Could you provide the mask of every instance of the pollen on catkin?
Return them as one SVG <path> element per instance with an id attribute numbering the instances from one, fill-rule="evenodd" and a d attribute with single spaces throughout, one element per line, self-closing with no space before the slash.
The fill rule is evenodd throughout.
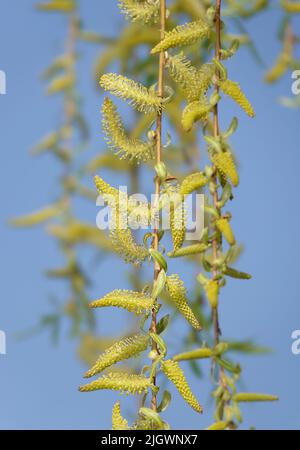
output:
<path id="1" fill-rule="evenodd" d="M 89 304 L 91 308 L 97 308 L 108 307 L 110 306 L 125 309 L 130 312 L 134 312 L 136 314 L 143 314 L 150 311 L 153 305 L 153 299 L 145 294 L 138 292 L 131 291 L 125 290 L 115 290 L 105 295 L 106 296 Z"/>
<path id="2" fill-rule="evenodd" d="M 146 350 L 148 346 L 149 342 L 149 336 L 141 334 L 124 338 L 121 341 L 117 342 L 107 349 L 100 356 L 92 368 L 85 373 L 85 379 L 91 377 L 101 372 L 105 369 L 119 362 L 133 357 Z"/>
<path id="3" fill-rule="evenodd" d="M 210 36 L 211 30 L 210 25 L 202 19 L 200 20 L 180 25 L 165 34 L 165 38 L 152 49 L 151 53 L 154 54 L 164 51 L 174 47 L 182 47 L 190 45 L 194 43 L 199 39 L 207 38 Z"/>
<path id="4" fill-rule="evenodd" d="M 140 21 L 145 24 L 152 23 L 156 23 L 159 19 L 159 2 L 156 0 L 147 0 L 143 1 L 135 0 L 119 0 L 118 5 L 120 9 L 125 15 L 126 17 L 130 19 L 134 22 L 136 21 Z"/>
<path id="5" fill-rule="evenodd" d="M 127 420 L 122 417 L 121 412 L 120 406 L 120 402 L 119 401 L 115 403 L 115 404 L 112 411 L 112 430 L 128 430 L 129 428 L 129 426 Z"/>
<path id="6" fill-rule="evenodd" d="M 160 113 L 163 106 L 163 100 L 157 96 L 154 90 L 147 89 L 146 87 L 139 83 L 124 76 L 113 73 L 103 74 L 100 80 L 100 84 L 102 88 L 110 92 L 114 95 L 120 98 L 128 101 L 128 103 L 140 112 L 148 113 L 153 112 Z"/>
<path id="7" fill-rule="evenodd" d="M 181 204 L 175 208 L 173 204 L 170 207 L 170 225 L 173 244 L 175 250 L 181 248 L 184 242 L 186 233 L 185 218 L 185 213 L 183 204 Z"/>
<path id="8" fill-rule="evenodd" d="M 235 163 L 232 155 L 231 152 L 227 151 L 220 151 L 222 152 L 215 153 L 211 156 L 210 156 L 213 163 L 215 165 L 217 169 L 224 177 L 229 178 L 233 185 L 233 186 L 237 187 L 239 183 L 239 177 Z"/>
<path id="9" fill-rule="evenodd" d="M 89 392 L 99 390 L 104 390 L 104 389 L 120 391 L 122 393 L 133 394 L 131 395 L 146 393 L 151 385 L 151 380 L 142 375 L 129 374 L 125 372 L 118 372 L 114 373 L 110 373 L 101 377 L 101 378 L 79 388 L 80 392 Z"/>
<path id="10" fill-rule="evenodd" d="M 202 408 L 198 401 L 192 392 L 190 387 L 186 379 L 183 371 L 180 367 L 178 363 L 173 360 L 167 360 L 162 362 L 161 367 L 162 371 L 167 377 L 176 387 L 178 391 L 183 398 L 196 412 L 200 413 L 202 412 Z"/>
<path id="11" fill-rule="evenodd" d="M 206 176 L 201 172 L 197 172 L 191 174 L 184 178 L 184 179 L 181 184 L 180 189 L 180 194 L 183 196 L 188 195 L 194 191 L 198 190 L 206 185 L 208 181 Z"/>
<path id="12" fill-rule="evenodd" d="M 110 147 L 115 150 L 116 154 L 122 159 L 136 160 L 145 162 L 153 158 L 154 154 L 154 143 L 145 142 L 140 139 L 132 138 L 127 135 L 120 116 L 115 105 L 109 98 L 105 98 L 102 109 L 103 118 L 102 122 L 107 141 Z"/>
<path id="13" fill-rule="evenodd" d="M 220 81 L 219 84 L 220 90 L 227 95 L 233 99 L 250 117 L 254 117 L 255 113 L 251 104 L 242 91 L 240 87 L 239 83 L 226 79 L 227 80 Z"/>
<path id="14" fill-rule="evenodd" d="M 236 241 L 235 238 L 235 237 L 228 219 L 224 218 L 221 218 L 216 220 L 216 226 L 217 228 L 222 234 L 228 243 L 230 245 L 234 245 Z"/>
<path id="15" fill-rule="evenodd" d="M 167 277 L 166 284 L 170 297 L 174 304 L 178 310 L 195 329 L 199 330 L 202 328 L 199 322 L 192 311 L 187 302 L 186 293 L 186 289 L 183 282 L 180 278 L 178 274 L 174 274 Z"/>

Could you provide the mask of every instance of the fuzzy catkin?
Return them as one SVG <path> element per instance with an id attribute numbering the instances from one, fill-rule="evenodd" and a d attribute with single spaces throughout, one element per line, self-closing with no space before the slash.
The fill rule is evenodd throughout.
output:
<path id="1" fill-rule="evenodd" d="M 113 73 L 109 73 L 102 76 L 100 80 L 100 84 L 102 88 L 110 92 L 114 95 L 120 98 L 128 101 L 131 106 L 141 112 L 148 113 L 153 112 L 160 113 L 163 106 L 163 100 L 157 96 L 154 90 L 150 90 L 141 84 L 124 76 Z"/>
<path id="2" fill-rule="evenodd" d="M 180 194 L 183 196 L 188 195 L 194 191 L 198 190 L 206 185 L 208 181 L 205 175 L 201 172 L 197 172 L 191 174 L 184 178 L 184 179 L 181 184 L 180 189 Z"/>
<path id="3" fill-rule="evenodd" d="M 180 25 L 165 34 L 165 38 L 158 44 L 152 49 L 151 53 L 154 54 L 167 50 L 173 47 L 182 47 L 190 45 L 194 43 L 199 39 L 208 38 L 211 32 L 211 29 L 208 23 L 201 19 L 201 20 Z"/>
<path id="4" fill-rule="evenodd" d="M 149 342 L 149 336 L 140 334 L 142 335 L 136 335 L 125 338 L 118 342 L 117 342 L 107 349 L 105 351 L 98 359 L 94 366 L 85 374 L 85 378 L 91 377 L 99 373 L 105 369 L 119 362 L 133 357 L 146 350 L 148 346 Z"/>
<path id="5" fill-rule="evenodd" d="M 237 187 L 239 183 L 239 177 L 233 157 L 230 151 L 221 151 L 217 153 L 214 153 L 211 157 L 212 161 L 215 165 L 217 169 L 224 177 L 229 178 L 233 185 L 233 186 Z"/>
<path id="6" fill-rule="evenodd" d="M 111 306 L 125 309 L 130 312 L 134 312 L 136 314 L 143 314 L 150 311 L 153 305 L 153 300 L 151 297 L 139 292 L 130 291 L 126 290 L 114 290 L 106 295 L 102 298 L 89 304 L 91 308 L 98 308 Z"/>
<path id="7" fill-rule="evenodd" d="M 115 403 L 115 404 L 112 411 L 112 430 L 128 430 L 129 428 L 127 420 L 122 417 L 121 412 L 120 406 L 120 402 L 119 401 Z"/>
<path id="8" fill-rule="evenodd" d="M 242 91 L 239 84 L 228 79 L 223 81 L 219 82 L 220 90 L 223 92 L 234 100 L 250 117 L 254 117 L 255 113 L 251 104 Z"/>
<path id="9" fill-rule="evenodd" d="M 124 13 L 126 17 L 130 19 L 134 22 L 139 21 L 145 24 L 158 22 L 159 18 L 159 2 L 156 0 L 147 0 L 143 1 L 135 0 L 119 0 L 118 7 L 119 5 L 120 10 Z"/>
<path id="10" fill-rule="evenodd" d="M 106 389 L 119 391 L 122 393 L 133 394 L 131 395 L 146 393 L 151 385 L 151 380 L 141 375 L 129 374 L 125 372 L 119 372 L 117 373 L 110 373 L 101 377 L 101 378 L 79 388 L 80 392 L 89 392 L 98 390 L 102 390 Z"/>
<path id="11" fill-rule="evenodd" d="M 132 138 L 127 136 L 123 123 L 115 105 L 109 98 L 105 98 L 102 109 L 103 121 L 102 119 L 103 128 L 109 145 L 121 159 L 127 158 L 130 160 L 134 159 L 138 161 L 143 161 L 145 162 L 153 158 L 154 152 L 154 143 L 145 142 L 140 139 Z"/>
<path id="12" fill-rule="evenodd" d="M 211 107 L 206 101 L 204 97 L 201 99 L 197 100 L 190 103 L 186 106 L 182 113 L 182 117 L 181 121 L 183 129 L 187 132 L 191 131 L 192 127 L 196 122 L 200 121 L 204 123 L 208 120 L 209 114 Z"/>
<path id="13" fill-rule="evenodd" d="M 177 274 L 172 275 L 167 277 L 166 283 L 169 294 L 174 304 L 178 310 L 187 320 L 195 329 L 200 330 L 201 326 L 187 302 L 186 295 L 186 290 L 183 282 Z"/>
<path id="14" fill-rule="evenodd" d="M 202 412 L 202 408 L 198 401 L 192 392 L 185 377 L 184 373 L 177 362 L 173 360 L 167 360 L 162 362 L 161 368 L 163 372 L 171 382 L 175 385 L 177 389 L 180 394 L 184 399 L 196 412 L 200 413 Z"/>
<path id="15" fill-rule="evenodd" d="M 219 289 L 219 285 L 218 281 L 214 280 L 209 280 L 204 286 L 205 291 L 209 302 L 212 308 L 217 308 L 218 306 Z"/>

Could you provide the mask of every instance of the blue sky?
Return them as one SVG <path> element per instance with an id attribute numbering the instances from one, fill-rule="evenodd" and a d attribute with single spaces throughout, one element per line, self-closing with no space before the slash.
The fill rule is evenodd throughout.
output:
<path id="1" fill-rule="evenodd" d="M 1 248 L 2 252 L 0 326 L 7 334 L 7 356 L 0 355 L 0 428 L 38 429 L 43 428 L 97 429 L 110 427 L 111 408 L 116 395 L 106 391 L 84 396 L 76 391 L 84 369 L 75 357 L 75 344 L 64 330 L 59 346 L 53 346 L 47 333 L 21 341 L 15 338 L 17 333 L 32 326 L 48 309 L 49 294 L 64 294 L 64 288 L 44 280 L 42 271 L 61 262 L 55 243 L 40 229 L 20 231 L 10 229 L 7 225 L 8 218 L 49 203 L 57 191 L 55 179 L 59 174 L 59 166 L 49 158 L 34 159 L 28 154 L 31 146 L 56 125 L 58 119 L 59 101 L 47 99 L 39 76 L 51 60 L 62 51 L 61 44 L 65 31 L 64 20 L 59 17 L 40 14 L 33 9 L 33 0 L 25 0 L 17 3 L 3 0 L 1 5 L 0 28 L 0 68 L 7 73 L 7 95 L 0 97 L 1 130 L 0 143 L 2 157 L 1 186 Z M 243 49 L 228 65 L 232 79 L 240 81 L 256 109 L 257 117 L 251 122 L 228 100 L 221 109 L 222 121 L 226 125 L 234 114 L 240 118 L 240 125 L 233 142 L 241 164 L 241 183 L 232 206 L 233 223 L 238 239 L 247 245 L 239 266 L 254 275 L 250 283 L 230 282 L 224 291 L 221 306 L 221 318 L 224 335 L 229 338 L 255 338 L 260 344 L 272 347 L 273 353 L 269 356 L 238 358 L 242 364 L 245 389 L 279 394 L 281 402 L 264 405 L 252 405 L 243 409 L 245 417 L 244 427 L 253 425 L 259 428 L 300 428 L 299 390 L 300 357 L 291 353 L 291 332 L 300 328 L 298 224 L 300 219 L 298 208 L 298 181 L 300 158 L 297 137 L 299 133 L 299 111 L 282 108 L 277 101 L 280 95 L 290 96 L 291 80 L 289 74 L 274 87 L 265 86 L 262 81 L 264 69 L 256 64 L 249 52 Z M 98 49 L 91 45 L 80 64 L 80 84 L 85 100 L 85 111 L 91 131 L 90 155 L 94 155 L 103 148 L 99 131 L 100 96 L 94 90 L 91 68 Z M 274 9 L 249 23 L 248 28 L 265 60 L 271 65 L 281 45 L 275 37 L 279 20 L 279 13 Z M 118 13 L 115 2 L 86 1 L 82 2 L 82 15 L 88 28 L 104 34 L 116 34 L 122 19 Z M 174 402 L 165 416 L 174 428 L 202 428 L 212 421 L 210 416 L 199 417 L 185 407 L 181 399 L 174 393 Z M 116 281 L 122 286 L 124 266 L 110 259 L 101 264 L 101 272 L 94 273 L 100 281 L 92 293 L 97 296 L 114 288 Z M 209 405 L 207 381 L 191 379 L 205 405 Z M 107 331 L 121 320 L 108 312 L 104 315 Z M 85 220 L 93 220 L 97 210 L 87 208 Z M 178 407 L 184 407 L 184 415 L 178 413 Z"/>

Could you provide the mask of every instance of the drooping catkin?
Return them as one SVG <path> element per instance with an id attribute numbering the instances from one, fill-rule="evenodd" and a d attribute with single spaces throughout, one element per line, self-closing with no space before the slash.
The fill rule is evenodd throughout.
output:
<path id="1" fill-rule="evenodd" d="M 173 204 L 170 207 L 170 225 L 173 244 L 174 249 L 177 250 L 182 247 L 184 242 L 186 233 L 185 218 L 185 213 L 183 204 L 181 204 L 175 208 Z"/>
<path id="2" fill-rule="evenodd" d="M 102 76 L 100 80 L 100 84 L 102 88 L 110 92 L 114 95 L 120 98 L 128 101 L 128 103 L 140 112 L 148 113 L 153 112 L 160 113 L 163 106 L 163 100 L 157 96 L 154 90 L 148 89 L 141 84 L 124 76 L 113 73 L 109 73 Z"/>
<path id="3" fill-rule="evenodd" d="M 130 19 L 134 22 L 139 21 L 145 24 L 158 22 L 159 18 L 159 0 L 119 0 L 118 4 L 120 9 L 126 16 L 126 17 Z"/>
<path id="4" fill-rule="evenodd" d="M 202 412 L 202 408 L 198 401 L 192 392 L 190 386 L 189 386 L 183 371 L 177 362 L 172 360 L 167 360 L 162 362 L 161 367 L 163 372 L 171 382 L 175 385 L 177 389 L 180 394 L 184 399 L 196 412 L 200 413 Z"/>
<path id="5" fill-rule="evenodd" d="M 56 217 L 62 213 L 64 208 L 62 207 L 64 206 L 62 202 L 58 202 L 58 203 L 51 205 L 41 209 L 29 214 L 15 218 L 10 220 L 10 224 L 17 227 L 30 227 L 38 225 L 44 223 L 53 218 Z"/>
<path id="6" fill-rule="evenodd" d="M 138 161 L 143 161 L 145 162 L 153 158 L 154 150 L 154 144 L 149 142 L 145 142 L 140 139 L 132 138 L 127 135 L 120 116 L 115 105 L 109 98 L 105 98 L 102 109 L 103 118 L 102 122 L 104 131 L 107 137 L 107 141 L 111 148 L 115 150 L 116 154 L 122 159 L 127 158 L 130 160 L 134 159 Z"/>
<path id="7" fill-rule="evenodd" d="M 119 391 L 122 393 L 133 394 L 131 395 L 146 393 L 151 385 L 150 379 L 149 379 L 142 375 L 129 374 L 125 372 L 118 372 L 116 373 L 111 373 L 104 375 L 100 378 L 90 383 L 80 387 L 79 390 L 82 392 L 89 392 L 98 390 L 102 390 L 106 389 Z"/>
<path id="8" fill-rule="evenodd" d="M 199 330 L 202 328 L 199 322 L 192 311 L 187 302 L 186 294 L 186 290 L 183 282 L 177 274 L 172 275 L 167 277 L 166 284 L 170 297 L 174 304 L 178 310 L 187 320 L 195 329 Z"/>
<path id="9" fill-rule="evenodd" d="M 143 246 L 136 243 L 134 239 L 131 231 L 129 228 L 123 229 L 116 228 L 111 230 L 109 234 L 110 239 L 113 250 L 126 262 L 129 263 L 139 267 L 149 254 L 147 248 Z"/>
<path id="10" fill-rule="evenodd" d="M 208 181 L 206 176 L 201 172 L 197 172 L 191 174 L 184 178 L 184 179 L 181 184 L 180 189 L 180 194 L 183 196 L 188 195 L 194 191 L 198 190 L 206 185 Z"/>
<path id="11" fill-rule="evenodd" d="M 190 45 L 196 42 L 197 40 L 209 37 L 211 32 L 211 28 L 208 23 L 201 19 L 201 20 L 180 25 L 165 34 L 165 38 L 158 44 L 152 49 L 151 53 L 154 54 L 162 52 L 174 47 L 182 47 Z"/>
<path id="12" fill-rule="evenodd" d="M 219 152 L 214 154 L 210 156 L 212 161 L 215 165 L 217 169 L 221 174 L 222 175 L 227 178 L 232 182 L 233 186 L 237 187 L 239 183 L 239 177 L 235 163 L 232 155 L 230 151 L 221 151 Z"/>
<path id="13" fill-rule="evenodd" d="M 112 430 L 128 430 L 129 428 L 129 426 L 127 420 L 122 417 L 121 412 L 120 406 L 120 402 L 119 401 L 115 403 L 115 404 L 112 411 Z"/>
<path id="14" fill-rule="evenodd" d="M 149 342 L 149 336 L 141 334 L 124 338 L 121 341 L 117 342 L 110 347 L 102 354 L 100 356 L 97 361 L 91 369 L 86 372 L 85 378 L 89 378 L 99 373 L 105 369 L 119 362 L 133 357 L 146 350 L 148 346 Z"/>
<path id="15" fill-rule="evenodd" d="M 217 228 L 222 234 L 228 243 L 230 245 L 234 245 L 236 241 L 235 238 L 235 237 L 228 219 L 224 218 L 221 218 L 216 220 L 216 226 Z"/>
<path id="16" fill-rule="evenodd" d="M 91 308 L 98 308 L 107 307 L 111 306 L 125 309 L 130 312 L 134 312 L 136 314 L 143 314 L 150 311 L 153 305 L 153 299 L 145 294 L 138 292 L 131 291 L 127 290 L 115 290 L 105 295 L 106 296 L 89 304 Z"/>
<path id="17" fill-rule="evenodd" d="M 220 90 L 233 99 L 250 117 L 254 117 L 255 113 L 251 104 L 242 91 L 240 87 L 239 83 L 227 79 L 219 82 Z"/>

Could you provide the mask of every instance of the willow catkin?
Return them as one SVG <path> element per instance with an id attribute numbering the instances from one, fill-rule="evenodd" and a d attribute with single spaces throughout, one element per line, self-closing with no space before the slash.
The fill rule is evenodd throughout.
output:
<path id="1" fill-rule="evenodd" d="M 10 224 L 17 227 L 30 227 L 38 225 L 46 222 L 53 218 L 59 216 L 63 211 L 63 203 L 55 203 L 57 204 L 50 205 L 46 207 L 29 214 L 15 218 L 10 220 Z"/>
<path id="2" fill-rule="evenodd" d="M 210 156 L 213 163 L 221 174 L 222 175 L 230 180 L 233 185 L 233 186 L 237 187 L 239 183 L 239 177 L 235 163 L 232 155 L 231 152 L 227 151 L 221 151 L 217 153 L 215 153 L 211 156 Z"/>
<path id="3" fill-rule="evenodd" d="M 202 99 L 194 101 L 188 104 L 183 111 L 181 121 L 183 129 L 187 132 L 191 131 L 192 127 L 196 122 L 200 121 L 204 123 L 208 120 L 210 109 L 211 111 L 211 107 L 206 101 L 204 97 Z"/>
<path id="4" fill-rule="evenodd" d="M 251 104 L 242 91 L 240 87 L 239 83 L 226 79 L 227 80 L 220 81 L 219 84 L 220 90 L 233 99 L 250 117 L 254 117 L 255 113 Z"/>
<path id="5" fill-rule="evenodd" d="M 128 430 L 129 428 L 129 426 L 127 420 L 122 417 L 121 412 L 120 406 L 120 402 L 119 401 L 115 403 L 115 404 L 112 411 L 112 430 Z"/>
<path id="6" fill-rule="evenodd" d="M 184 213 L 185 213 L 183 204 L 178 205 L 180 206 L 175 207 L 172 204 L 170 207 L 170 225 L 173 244 L 175 250 L 177 250 L 182 247 L 182 246 L 184 242 L 186 233 L 185 220 Z"/>
<path id="7" fill-rule="evenodd" d="M 130 291 L 126 290 L 115 290 L 105 295 L 106 296 L 89 304 L 91 308 L 97 308 L 108 307 L 110 306 L 125 309 L 130 312 L 134 312 L 136 314 L 143 314 L 150 311 L 153 305 L 153 300 L 151 297 L 139 292 Z"/>
<path id="8" fill-rule="evenodd" d="M 85 379 L 91 377 L 99 373 L 105 369 L 119 362 L 133 357 L 146 350 L 148 346 L 149 342 L 149 336 L 140 334 L 124 338 L 121 341 L 117 342 L 107 349 L 105 351 L 98 359 L 92 368 L 85 373 Z"/>
<path id="9" fill-rule="evenodd" d="M 284 10 L 289 13 L 300 13 L 300 2 L 297 1 L 281 0 L 281 5 Z"/>
<path id="10" fill-rule="evenodd" d="M 190 386 L 189 386 L 183 371 L 177 362 L 173 360 L 167 360 L 162 362 L 161 367 L 162 371 L 167 377 L 176 387 L 178 391 L 183 398 L 196 412 L 200 413 L 202 412 L 202 408 L 198 401 L 192 392 Z"/>
<path id="11" fill-rule="evenodd" d="M 154 144 L 149 142 L 145 142 L 140 139 L 132 138 L 127 136 L 123 123 L 115 105 L 109 98 L 105 98 L 102 109 L 103 121 L 102 119 L 103 128 L 109 145 L 121 159 L 127 158 L 130 160 L 134 159 L 138 161 L 143 161 L 145 162 L 153 158 L 154 150 Z"/>
<path id="12" fill-rule="evenodd" d="M 183 282 L 177 274 L 172 275 L 167 277 L 166 284 L 170 297 L 174 304 L 178 310 L 187 320 L 195 329 L 200 330 L 201 326 L 187 302 L 186 294 L 186 290 Z"/>
<path id="13" fill-rule="evenodd" d="M 139 83 L 124 76 L 113 73 L 109 73 L 102 76 L 100 80 L 100 84 L 102 88 L 110 92 L 114 95 L 120 98 L 128 101 L 131 106 L 141 112 L 148 113 L 153 112 L 160 113 L 163 106 L 163 100 L 157 96 L 154 90 L 147 89 L 146 87 Z"/>
<path id="14" fill-rule="evenodd" d="M 200 39 L 207 38 L 211 35 L 211 28 L 208 23 L 201 19 L 201 20 L 180 25 L 165 34 L 165 38 L 152 49 L 151 53 L 154 54 L 162 52 L 174 47 L 182 47 L 190 45 L 196 42 Z"/>
<path id="15" fill-rule="evenodd" d="M 194 191 L 195 191 L 203 187 L 207 184 L 208 180 L 206 176 L 201 172 L 197 172 L 191 174 L 184 178 L 184 179 L 181 184 L 180 189 L 180 194 L 183 196 L 188 195 Z"/>
<path id="16" fill-rule="evenodd" d="M 216 226 L 217 228 L 222 234 L 228 243 L 230 245 L 234 245 L 236 241 L 235 238 L 235 237 L 228 219 L 224 218 L 221 218 L 216 220 Z"/>
<path id="17" fill-rule="evenodd" d="M 130 19 L 134 22 L 139 21 L 145 24 L 152 23 L 156 23 L 159 19 L 159 0 L 147 0 L 143 1 L 137 0 L 119 0 L 118 5 L 121 11 L 124 13 L 126 17 Z"/>
<path id="18" fill-rule="evenodd" d="M 100 378 L 90 383 L 80 387 L 79 390 L 82 392 L 89 392 L 98 390 L 102 390 L 106 389 L 119 391 L 122 393 L 133 394 L 131 395 L 146 393 L 151 385 L 151 380 L 142 375 L 129 374 L 125 372 L 118 372 L 116 373 L 111 373 L 104 375 Z"/>
<path id="19" fill-rule="evenodd" d="M 143 246 L 136 243 L 134 239 L 131 231 L 129 228 L 123 229 L 116 228 L 111 230 L 109 234 L 110 239 L 112 248 L 125 262 L 130 263 L 136 266 L 140 266 L 144 260 L 148 257 L 149 253 L 146 247 Z"/>
<path id="20" fill-rule="evenodd" d="M 75 4 L 74 0 L 52 0 L 46 3 L 39 3 L 37 4 L 37 8 L 42 11 L 56 11 L 68 13 L 72 12 L 75 8 Z"/>

